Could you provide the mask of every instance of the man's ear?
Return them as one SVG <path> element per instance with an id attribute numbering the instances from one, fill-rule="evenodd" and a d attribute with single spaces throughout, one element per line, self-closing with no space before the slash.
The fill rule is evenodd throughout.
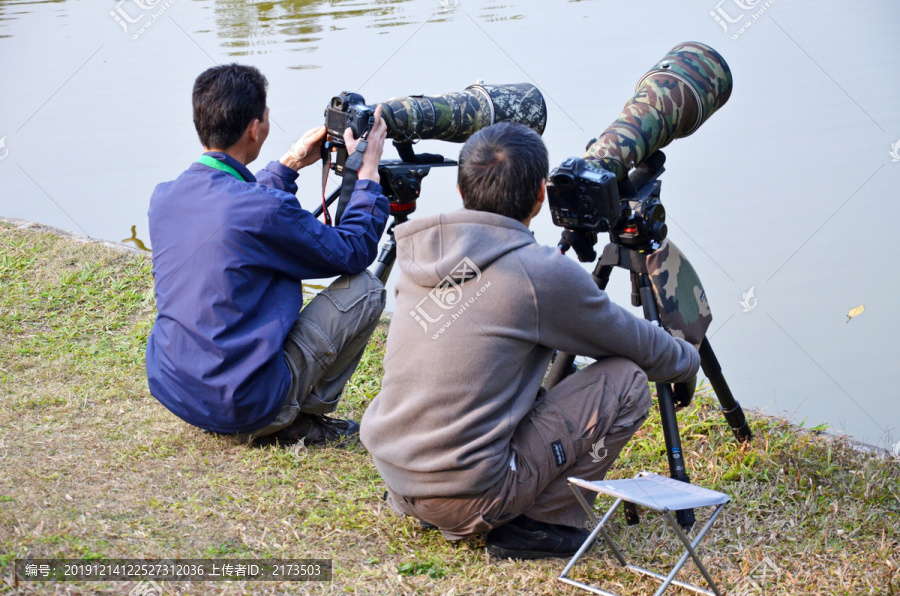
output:
<path id="1" fill-rule="evenodd" d="M 531 217 L 535 217 L 540 211 L 546 197 L 546 179 L 544 179 L 541 184 L 535 202 L 531 215 Z"/>
<path id="2" fill-rule="evenodd" d="M 260 131 L 259 133 L 260 120 L 254 118 L 250 123 L 245 131 L 244 136 L 252 145 L 258 142 Z"/>

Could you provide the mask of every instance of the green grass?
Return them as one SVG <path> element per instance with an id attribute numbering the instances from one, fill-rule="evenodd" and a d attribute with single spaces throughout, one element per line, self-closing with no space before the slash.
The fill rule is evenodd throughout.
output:
<path id="1" fill-rule="evenodd" d="M 391 516 L 382 501 L 383 485 L 365 449 L 252 448 L 231 438 L 206 434 L 179 421 L 148 395 L 142 352 L 155 314 L 149 258 L 0 224 L 0 571 L 0 592 L 11 592 L 11 564 L 16 557 L 153 558 L 333 558 L 334 581 L 326 584 L 220 583 L 165 584 L 166 589 L 205 594 L 281 593 L 426 594 L 571 594 L 577 592 L 556 581 L 561 561 L 518 562 L 489 560 L 479 539 L 452 543 L 414 521 Z M 753 415 L 754 442 L 738 447 L 723 422 L 708 389 L 679 417 L 693 482 L 729 493 L 733 499 L 706 541 L 705 558 L 719 585 L 733 593 L 798 594 L 900 594 L 900 467 L 897 462 L 857 453 L 845 441 L 794 427 L 777 419 Z M 678 551 L 659 520 L 645 515 L 643 524 L 630 528 L 617 521 L 613 528 L 636 563 L 655 566 L 672 561 Z M 339 414 L 358 419 L 379 388 L 386 327 L 379 327 L 354 379 L 349 383 Z M 662 435 L 655 417 L 650 418 L 613 468 L 610 477 L 628 477 L 643 469 L 666 474 Z M 603 549 L 597 549 L 574 574 L 625 593 L 648 593 L 652 584 L 621 572 Z M 131 584 L 68 584 L 64 586 L 23 582 L 23 593 L 124 593 Z M 688 563 L 685 574 L 691 581 L 703 582 Z"/>

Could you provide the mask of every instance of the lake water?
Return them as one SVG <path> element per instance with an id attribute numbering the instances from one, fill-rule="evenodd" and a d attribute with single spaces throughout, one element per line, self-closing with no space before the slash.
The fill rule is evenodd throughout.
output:
<path id="1" fill-rule="evenodd" d="M 0 215 L 31 220 L 118 242 L 134 235 L 148 243 L 146 210 L 154 184 L 177 177 L 201 152 L 192 126 L 190 92 L 196 74 L 217 63 L 236 61 L 257 65 L 269 78 L 272 130 L 256 169 L 281 155 L 306 129 L 319 125 L 326 102 L 342 90 L 359 91 L 371 102 L 403 95 L 461 90 L 478 79 L 491 83 L 533 82 L 543 90 L 550 111 L 545 136 L 553 165 L 577 154 L 617 116 L 641 75 L 679 41 L 700 40 L 719 50 L 735 74 L 731 101 L 693 135 L 670 145 L 662 196 L 669 215 L 670 237 L 689 256 L 704 282 L 714 316 L 710 337 L 734 394 L 744 405 L 832 429 L 889 449 L 900 439 L 900 400 L 896 399 L 899 322 L 892 305 L 900 289 L 897 191 L 900 174 L 900 34 L 900 4 L 890 0 L 850 3 L 827 0 L 713 0 L 621 2 L 579 1 L 360 0 L 356 1 L 112 0 L 0 0 Z M 444 169 L 425 178 L 417 215 L 456 210 L 455 170 Z M 320 190 L 320 172 L 309 167 L 301 176 L 300 202 L 311 209 Z M 545 210 L 533 226 L 539 242 L 555 245 L 560 234 Z M 628 275 L 616 271 L 608 289 L 615 300 L 629 304 Z M 430 140 L 421 148 L 455 158 L 460 146 Z M 866 311 L 848 321 L 847 312 L 862 304 Z"/>

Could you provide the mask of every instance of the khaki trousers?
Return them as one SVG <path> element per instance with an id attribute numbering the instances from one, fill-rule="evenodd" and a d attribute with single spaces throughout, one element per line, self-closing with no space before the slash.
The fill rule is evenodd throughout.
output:
<path id="1" fill-rule="evenodd" d="M 549 391 L 542 389 L 532 411 L 522 420 L 514 433 L 511 443 L 515 469 L 510 466 L 492 487 L 480 494 L 451 497 L 409 498 L 388 491 L 388 502 L 396 512 L 413 516 L 438 527 L 447 539 L 453 540 L 488 531 L 522 515 L 539 521 L 583 528 L 588 519 L 568 485 L 565 478 L 572 476 L 590 480 L 602 479 L 625 445 L 647 417 L 652 402 L 646 374 L 632 361 L 618 357 L 610 357 L 596 362 L 567 378 Z M 584 494 L 591 503 L 594 493 Z"/>
<path id="2" fill-rule="evenodd" d="M 299 413 L 326 414 L 335 411 L 344 386 L 356 370 L 371 335 L 377 325 L 385 305 L 385 291 L 383 285 L 368 270 L 352 276 L 344 275 L 335 280 L 329 287 L 318 294 L 301 311 L 284 344 L 284 358 L 291 372 L 292 381 L 281 410 L 273 422 L 263 428 L 249 434 L 254 437 L 260 437 L 277 432 L 294 421 Z"/>

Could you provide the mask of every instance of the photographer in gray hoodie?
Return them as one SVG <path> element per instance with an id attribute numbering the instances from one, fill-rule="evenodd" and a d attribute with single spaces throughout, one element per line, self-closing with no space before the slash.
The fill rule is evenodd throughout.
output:
<path id="1" fill-rule="evenodd" d="M 458 182 L 465 209 L 411 221 L 395 228 L 400 275 L 395 289 L 397 308 L 388 333 L 382 389 L 361 419 L 361 438 L 388 488 L 388 502 L 394 510 L 436 527 L 450 540 L 486 532 L 487 552 L 500 558 L 570 557 L 587 537 L 586 516 L 565 481 L 569 475 L 599 481 L 647 416 L 652 401 L 647 381 L 686 382 L 697 374 L 700 358 L 693 346 L 614 304 L 582 268 L 555 248 L 538 245 L 528 227 L 543 205 L 550 160 L 540 135 L 523 125 L 500 123 L 479 131 L 468 140 L 460 152 Z M 547 391 L 541 384 L 554 350 L 589 356 L 597 361 Z M 602 439 L 604 448 L 589 452 Z"/>

